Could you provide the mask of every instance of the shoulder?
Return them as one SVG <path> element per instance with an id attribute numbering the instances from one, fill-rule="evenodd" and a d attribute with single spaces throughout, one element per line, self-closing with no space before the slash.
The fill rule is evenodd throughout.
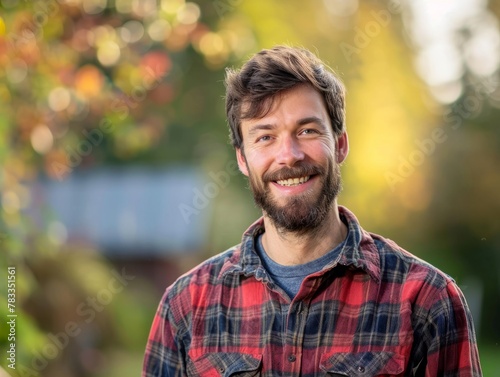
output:
<path id="1" fill-rule="evenodd" d="M 377 248 L 380 260 L 381 278 L 382 282 L 401 284 L 408 292 L 417 291 L 421 294 L 431 294 L 436 298 L 446 293 L 451 287 L 455 286 L 455 282 L 453 278 L 438 268 L 401 247 L 393 241 L 376 234 L 369 233 Z"/>
<path id="2" fill-rule="evenodd" d="M 378 234 L 366 231 L 361 226 L 356 216 L 345 207 L 339 206 L 339 213 L 348 227 L 350 240 L 355 246 L 353 254 L 347 256 L 347 260 L 351 259 L 356 264 L 364 265 L 367 271 L 371 272 L 372 276 L 380 280 L 382 284 L 386 283 L 400 285 L 408 284 L 432 286 L 438 289 L 444 289 L 449 283 L 453 283 L 453 279 L 448 275 L 434 266 L 401 247 L 393 241 Z"/>
<path id="3" fill-rule="evenodd" d="M 402 313 L 406 311 L 412 314 L 412 320 L 431 328 L 446 323 L 451 320 L 460 322 L 464 326 L 468 325 L 472 327 L 472 321 L 465 297 L 453 278 L 438 268 L 400 247 L 393 241 L 375 234 L 370 234 L 378 250 L 380 262 L 380 292 L 390 302 L 397 302 Z"/>
<path id="4" fill-rule="evenodd" d="M 233 268 L 240 263 L 240 245 L 238 244 L 204 261 L 179 277 L 173 284 L 167 287 L 162 299 L 161 305 L 175 311 L 180 311 L 177 315 L 184 316 L 189 309 L 198 302 L 207 301 L 211 296 L 208 294 L 215 289 L 221 284 L 222 276 L 225 271 Z"/>

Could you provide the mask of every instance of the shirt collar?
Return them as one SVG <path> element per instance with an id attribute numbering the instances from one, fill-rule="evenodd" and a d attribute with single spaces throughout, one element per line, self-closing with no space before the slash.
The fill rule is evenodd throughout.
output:
<path id="1" fill-rule="evenodd" d="M 358 268 L 364 271 L 377 281 L 380 281 L 380 261 L 378 251 L 373 239 L 370 234 L 362 229 L 355 215 L 346 208 L 342 206 L 338 206 L 340 216 L 343 222 L 347 225 L 348 231 L 344 245 L 338 259 L 330 264 L 326 265 L 322 272 L 330 269 L 334 267 L 338 264 L 350 267 Z M 262 217 L 256 221 L 244 232 L 241 244 L 238 245 L 232 258 L 227 261 L 221 271 L 221 275 L 232 272 L 247 275 L 254 275 L 259 279 L 264 279 L 266 275 L 265 270 L 255 249 L 256 236 L 264 231 L 264 221 Z"/>
<path id="2" fill-rule="evenodd" d="M 346 208 L 342 206 L 339 206 L 339 214 L 341 218 L 348 227 L 348 232 L 345 246 L 340 255 L 339 264 L 347 266 L 352 266 L 363 270 L 368 273 L 371 277 L 377 281 L 380 281 L 380 258 L 377 247 L 371 235 L 361 227 L 358 220 L 354 214 Z"/>

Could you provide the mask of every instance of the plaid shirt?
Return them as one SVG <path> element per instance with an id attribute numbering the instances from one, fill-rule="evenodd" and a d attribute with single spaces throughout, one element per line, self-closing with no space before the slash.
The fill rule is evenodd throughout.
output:
<path id="1" fill-rule="evenodd" d="M 450 277 L 399 247 L 392 241 L 362 230 L 353 214 L 343 207 L 339 207 L 341 217 L 348 227 L 347 239 L 339 257 L 328 264 L 320 271 L 305 278 L 297 295 L 292 301 L 269 277 L 255 251 L 255 236 L 264 231 L 262 218 L 245 231 L 241 244 L 208 260 L 181 277 L 166 290 L 154 320 L 146 350 L 142 377 L 193 376 L 378 376 L 418 376 L 469 377 L 482 375 L 471 316 L 462 293 Z"/>

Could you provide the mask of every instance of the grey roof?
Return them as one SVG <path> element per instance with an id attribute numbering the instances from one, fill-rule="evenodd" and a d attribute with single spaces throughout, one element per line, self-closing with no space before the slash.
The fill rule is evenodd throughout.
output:
<path id="1" fill-rule="evenodd" d="M 206 181 L 204 175 L 199 171 L 191 167 L 179 167 L 161 170 L 149 168 L 133 167 L 135 168 L 99 168 L 82 173 L 74 172 L 62 181 L 42 179 L 34 186 L 36 203 L 35 213 L 48 208 L 51 215 L 42 221 L 58 220 L 66 227 L 69 241 L 77 239 L 90 242 L 109 255 L 131 256 L 172 254 L 200 249 L 206 240 L 210 213 L 210 201 L 206 202 L 205 208 L 193 207 L 193 200 Z M 190 216 L 182 215 L 181 205 L 188 209 Z"/>

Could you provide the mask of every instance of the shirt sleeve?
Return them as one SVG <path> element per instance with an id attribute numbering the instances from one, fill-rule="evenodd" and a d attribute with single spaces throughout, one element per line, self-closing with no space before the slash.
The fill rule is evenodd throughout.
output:
<path id="1" fill-rule="evenodd" d="M 146 347 L 142 373 L 142 377 L 178 377 L 185 376 L 185 355 L 184 348 L 178 337 L 178 331 L 172 319 L 171 311 L 169 309 L 167 294 L 165 294 L 159 306 L 154 318 Z"/>
<path id="2" fill-rule="evenodd" d="M 449 282 L 442 292 L 442 297 L 432 306 L 429 316 L 429 320 L 425 328 L 424 341 L 427 347 L 427 351 L 425 376 L 431 376 L 478 377 L 482 376 L 475 334 L 472 317 L 463 294 L 454 282 Z"/>

